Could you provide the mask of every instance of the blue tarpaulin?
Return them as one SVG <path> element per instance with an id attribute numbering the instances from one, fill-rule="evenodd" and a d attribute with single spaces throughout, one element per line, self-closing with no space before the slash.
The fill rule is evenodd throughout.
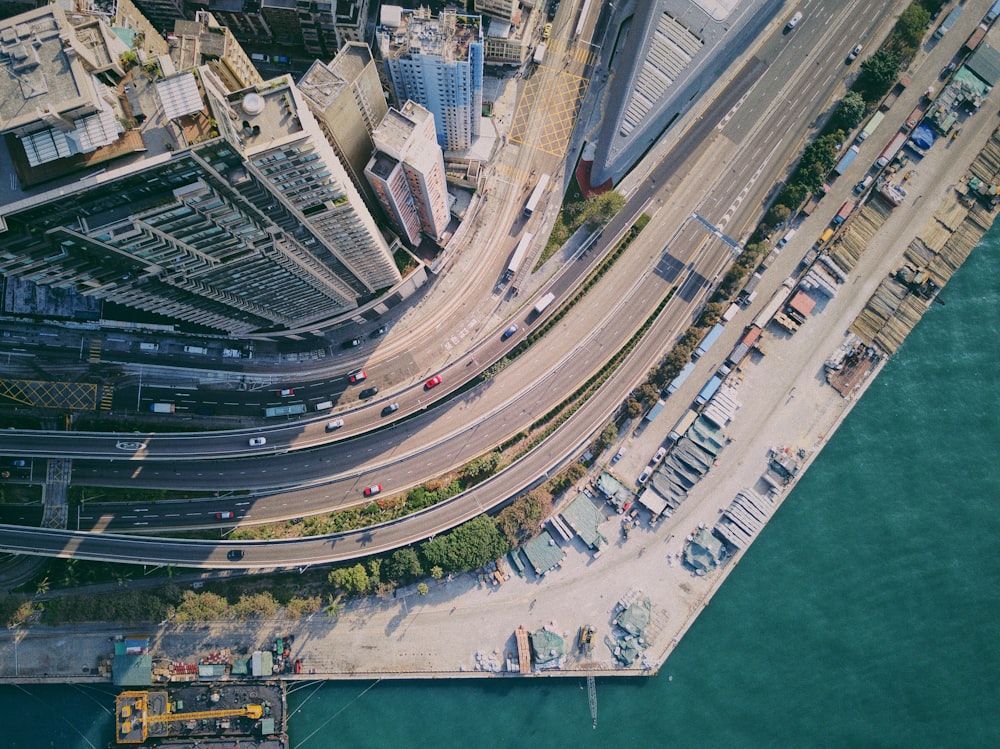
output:
<path id="1" fill-rule="evenodd" d="M 911 139 L 920 149 L 927 150 L 931 148 L 935 140 L 935 136 L 930 126 L 925 124 L 921 124 L 914 129 Z"/>

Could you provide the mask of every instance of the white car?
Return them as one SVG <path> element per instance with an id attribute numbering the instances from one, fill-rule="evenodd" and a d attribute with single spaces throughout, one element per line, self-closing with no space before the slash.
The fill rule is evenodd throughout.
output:
<path id="1" fill-rule="evenodd" d="M 330 432 L 340 428 L 344 425 L 344 420 L 341 418 L 330 421 L 327 423 L 325 428 L 327 432 Z"/>
<path id="2" fill-rule="evenodd" d="M 789 20 L 786 25 L 785 30 L 789 31 L 795 28 L 797 24 L 801 21 L 803 17 L 803 13 L 801 11 L 797 11 Z"/>
<path id="3" fill-rule="evenodd" d="M 249 440 L 249 446 L 255 447 L 262 446 L 266 445 L 266 438 L 262 436 L 254 437 Z"/>
<path id="4" fill-rule="evenodd" d="M 848 62 L 852 62 L 858 57 L 861 52 L 863 48 L 861 44 L 857 44 L 848 55 L 847 60 Z"/>

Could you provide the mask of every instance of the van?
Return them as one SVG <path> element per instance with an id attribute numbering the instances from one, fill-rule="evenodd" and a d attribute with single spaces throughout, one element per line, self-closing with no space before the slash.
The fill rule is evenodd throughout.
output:
<path id="1" fill-rule="evenodd" d="M 782 248 L 793 238 L 796 233 L 797 229 L 791 229 L 785 233 L 785 234 L 779 241 L 777 244 L 777 248 Z"/>
<path id="2" fill-rule="evenodd" d="M 857 183 L 854 188 L 854 193 L 859 195 L 865 191 L 872 183 L 874 179 L 873 176 L 869 175 Z"/>
<path id="3" fill-rule="evenodd" d="M 159 343 L 154 343 L 140 342 L 140 351 L 154 352 L 159 350 Z"/>

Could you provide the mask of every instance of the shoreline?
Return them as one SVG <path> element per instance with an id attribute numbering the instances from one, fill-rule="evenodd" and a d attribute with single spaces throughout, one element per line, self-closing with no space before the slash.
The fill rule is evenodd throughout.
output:
<path id="1" fill-rule="evenodd" d="M 531 677 L 654 676 L 758 536 L 711 573 L 700 578 L 672 560 L 682 552 L 687 529 L 714 525 L 723 506 L 764 471 L 768 446 L 790 445 L 807 451 L 800 471 L 776 498 L 769 521 L 889 360 L 887 355 L 846 399 L 816 375 L 890 271 L 898 267 L 912 241 L 877 235 L 860 259 L 859 266 L 833 299 L 795 334 L 796 341 L 769 328 L 766 356 L 743 366 L 739 399 L 745 402 L 728 431 L 731 442 L 719 456 L 719 469 L 710 471 L 671 518 L 661 521 L 656 528 L 640 527 L 627 542 L 615 537 L 600 558 L 594 560 L 576 539 L 566 545 L 562 568 L 540 578 L 516 579 L 495 588 L 471 572 L 432 586 L 428 596 L 418 596 L 415 585 L 398 591 L 398 598 L 351 601 L 337 622 L 318 615 L 304 619 L 209 623 L 180 627 L 149 627 L 157 656 L 186 660 L 226 646 L 243 653 L 285 631 L 298 634 L 294 657 L 301 657 L 312 671 L 287 680 L 507 678 L 516 674 L 479 668 L 479 654 L 509 652 L 514 629 L 522 623 L 532 629 L 552 623 L 569 640 L 578 625 L 595 624 L 603 637 L 614 602 L 638 594 L 648 597 L 662 622 L 648 649 L 650 668 L 619 668 L 602 643 L 595 645 L 595 658 L 568 657 L 562 668 L 533 673 Z M 83 627 L 37 627 L 0 633 L 0 683 L 108 683 L 111 677 L 91 673 L 97 656 L 109 654 L 109 635 L 131 633 L 144 628 L 95 625 Z M 926 157 L 915 185 L 934 191 L 938 207 L 928 215 L 914 201 L 892 211 L 878 233 L 891 235 L 896 224 L 919 219 L 931 222 L 948 202 L 959 203 L 954 187 L 963 181 L 944 178 L 951 155 L 946 146 Z M 993 117 L 986 116 L 974 126 L 983 143 L 996 138 Z M 965 175 L 986 145 L 959 171 Z M 704 358 L 713 367 L 721 354 Z M 606 519 L 616 531 L 618 515 Z M 952 237 L 963 225 L 947 228 Z M 660 427 L 644 429 L 652 437 Z M 801 340 L 812 335 L 815 346 Z M 939 170 L 930 169 L 934 156 Z M 687 397 L 685 390 L 670 397 Z"/>

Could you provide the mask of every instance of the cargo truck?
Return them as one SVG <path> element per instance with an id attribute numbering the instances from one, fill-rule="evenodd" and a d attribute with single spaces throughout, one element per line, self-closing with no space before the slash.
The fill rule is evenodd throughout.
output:
<path id="1" fill-rule="evenodd" d="M 698 395 L 695 400 L 696 405 L 703 405 L 711 399 L 718 390 L 722 383 L 722 378 L 718 375 L 714 375 L 706 384 Z"/>
<path id="2" fill-rule="evenodd" d="M 546 50 L 546 43 L 540 43 L 536 48 L 533 55 L 533 60 L 535 64 L 541 64 L 544 58 Z"/>
<path id="3" fill-rule="evenodd" d="M 184 346 L 184 352 L 191 354 L 197 354 L 201 355 L 208 354 L 208 350 L 206 347 L 198 346 Z"/>
<path id="4" fill-rule="evenodd" d="M 838 176 L 842 175 L 856 158 L 859 152 L 859 149 L 857 145 L 852 145 L 847 151 L 834 168 L 834 173 Z"/>
<path id="5" fill-rule="evenodd" d="M 697 347 L 693 355 L 695 359 L 705 354 L 714 344 L 723 333 L 724 328 L 722 323 L 716 323 L 703 338 Z"/>
<path id="6" fill-rule="evenodd" d="M 883 168 L 889 164 L 894 159 L 905 143 L 907 139 L 907 134 L 902 132 L 898 132 L 884 149 L 879 156 L 875 163 L 876 167 Z"/>
<path id="7" fill-rule="evenodd" d="M 675 425 L 668 435 L 667 439 L 675 442 L 683 436 L 695 421 L 697 417 L 697 412 L 693 409 L 689 409 Z"/>
<path id="8" fill-rule="evenodd" d="M 680 388 L 694 370 L 696 366 L 694 362 L 688 362 L 681 371 L 668 385 L 666 390 L 668 395 L 673 393 Z"/>
<path id="9" fill-rule="evenodd" d="M 532 309 L 536 315 L 540 315 L 555 299 L 555 296 L 551 291 L 542 296 Z"/>
<path id="10" fill-rule="evenodd" d="M 880 111 L 886 112 L 890 109 L 892 105 L 910 83 L 910 79 L 904 76 L 900 80 L 893 88 L 881 104 Z"/>
<path id="11" fill-rule="evenodd" d="M 947 33 L 957 20 L 962 13 L 963 7 L 960 5 L 954 8 L 948 15 L 944 21 L 940 24 L 934 33 L 934 37 L 940 39 Z"/>
<path id="12" fill-rule="evenodd" d="M 878 111 L 869 119 L 865 126 L 859 134 L 856 139 L 859 144 L 864 141 L 871 135 L 872 135 L 884 119 L 885 113 L 881 111 Z"/>
<path id="13" fill-rule="evenodd" d="M 150 407 L 151 412 L 158 413 L 175 413 L 175 405 L 172 403 L 153 403 Z"/>
<path id="14" fill-rule="evenodd" d="M 852 201 L 845 201 L 831 222 L 836 226 L 844 222 L 849 216 L 854 209 L 855 205 Z"/>

